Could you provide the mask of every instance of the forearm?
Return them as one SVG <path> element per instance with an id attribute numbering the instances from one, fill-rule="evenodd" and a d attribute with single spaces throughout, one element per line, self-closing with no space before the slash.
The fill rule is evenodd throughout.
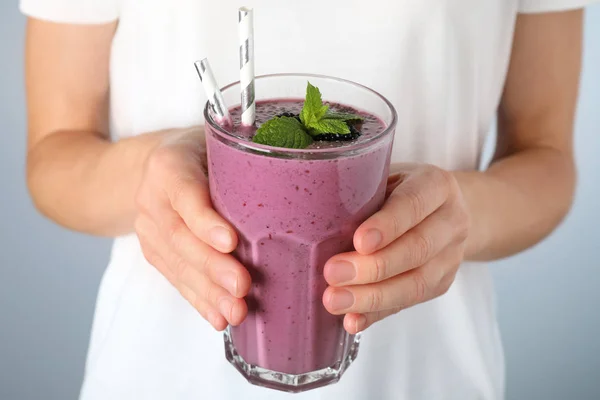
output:
<path id="1" fill-rule="evenodd" d="M 27 163 L 27 177 L 29 190 L 36 207 L 45 215 L 57 223 L 70 229 L 90 234 L 104 236 L 116 236 L 132 232 L 135 215 L 135 193 L 141 180 L 144 166 L 147 157 L 164 136 L 162 132 L 147 134 L 125 139 L 112 143 L 96 134 L 77 132 L 58 132 L 47 136 L 29 151 Z"/>
<path id="2" fill-rule="evenodd" d="M 456 172 L 456 177 L 466 200 L 471 217 L 471 229 L 467 243 L 466 260 L 493 260 L 513 255 L 539 242 L 555 229 L 568 212 L 573 200 L 576 176 L 573 153 L 573 128 L 578 92 L 581 63 L 582 10 L 519 16 L 516 22 L 510 63 L 498 111 L 498 130 L 495 160 L 485 172 Z"/>
<path id="3" fill-rule="evenodd" d="M 465 256 L 467 260 L 487 261 L 507 257 L 533 246 L 547 236 L 562 220 L 569 210 L 572 203 L 575 184 L 575 167 L 571 156 L 552 148 L 533 148 L 517 152 L 493 162 L 487 171 L 459 171 L 455 173 L 471 214 L 471 228 Z"/>

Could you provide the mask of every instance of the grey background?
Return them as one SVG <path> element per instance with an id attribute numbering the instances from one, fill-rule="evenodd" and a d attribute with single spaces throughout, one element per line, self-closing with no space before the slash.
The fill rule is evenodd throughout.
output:
<path id="1" fill-rule="evenodd" d="M 24 19 L 17 11 L 16 4 L 4 0 L 0 4 L 0 339 L 0 400 L 27 400 L 31 399 L 64 400 L 76 398 L 81 380 L 97 288 L 108 257 L 110 241 L 75 234 L 57 227 L 37 214 L 27 195 L 24 177 L 25 125 L 22 63 Z M 597 256 L 600 245 L 600 180 L 596 176 L 600 169 L 600 4 L 587 8 L 584 70 L 577 123 L 577 153 L 580 172 L 578 191 L 574 208 L 565 223 L 546 241 L 532 250 L 493 265 L 498 294 L 499 314 L 507 361 L 508 399 L 578 399 L 600 399 L 600 289 L 600 263 Z"/>

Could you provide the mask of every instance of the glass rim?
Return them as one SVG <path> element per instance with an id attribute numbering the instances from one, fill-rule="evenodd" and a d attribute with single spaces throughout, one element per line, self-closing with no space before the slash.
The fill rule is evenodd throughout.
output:
<path id="1" fill-rule="evenodd" d="M 205 122 L 223 139 L 247 150 L 251 152 L 266 156 L 290 158 L 300 157 L 309 159 L 314 158 L 325 158 L 336 157 L 368 148 L 377 143 L 394 132 L 397 122 L 398 117 L 396 109 L 388 99 L 376 91 L 364 85 L 346 79 L 319 74 L 303 73 L 275 73 L 273 74 L 256 75 L 255 80 L 260 80 L 268 78 L 314 78 L 328 80 L 346 84 L 371 93 L 381 100 L 391 112 L 391 121 L 382 132 L 358 144 L 331 148 L 315 149 L 292 149 L 258 144 L 236 136 L 219 125 L 213 118 L 209 110 L 210 108 L 207 100 L 204 109 Z M 241 84 L 240 81 L 235 81 L 221 88 L 221 92 Z"/>

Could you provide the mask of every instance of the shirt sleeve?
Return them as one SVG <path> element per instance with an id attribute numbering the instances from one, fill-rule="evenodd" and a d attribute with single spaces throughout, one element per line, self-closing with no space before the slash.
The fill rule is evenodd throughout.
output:
<path id="1" fill-rule="evenodd" d="M 20 9 L 23 14 L 30 17 L 60 23 L 85 24 L 97 24 L 110 22 L 118 19 L 119 15 L 119 4 L 121 0 L 19 0 Z"/>
<path id="2" fill-rule="evenodd" d="M 585 7 L 587 5 L 593 3 L 598 0 L 519 0 L 519 7 L 518 11 L 522 13 L 535 13 L 557 11 L 563 11 L 576 9 Z"/>

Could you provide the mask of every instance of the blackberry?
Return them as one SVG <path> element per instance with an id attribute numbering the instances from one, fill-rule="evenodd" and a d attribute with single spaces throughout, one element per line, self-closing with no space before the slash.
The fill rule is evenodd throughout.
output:
<path id="1" fill-rule="evenodd" d="M 299 114 L 295 114 L 290 112 L 284 112 L 277 115 L 275 116 L 278 117 L 285 117 L 296 118 L 299 122 L 300 120 Z"/>
<path id="2" fill-rule="evenodd" d="M 350 133 L 348 134 L 336 134 L 328 133 L 316 135 L 312 138 L 316 141 L 348 141 L 355 140 L 361 136 L 361 132 L 353 125 L 349 125 Z"/>
<path id="3" fill-rule="evenodd" d="M 350 134 L 340 134 L 326 133 L 313 136 L 314 141 L 327 141 L 331 142 L 336 141 L 351 141 L 356 139 L 361 136 L 360 128 L 362 127 L 362 121 L 357 123 L 347 123 L 350 130 Z M 278 117 L 288 117 L 295 118 L 301 122 L 299 114 L 295 114 L 291 112 L 284 112 L 275 116 Z M 342 109 L 342 112 L 355 113 L 355 115 L 357 110 L 347 107 Z"/>

